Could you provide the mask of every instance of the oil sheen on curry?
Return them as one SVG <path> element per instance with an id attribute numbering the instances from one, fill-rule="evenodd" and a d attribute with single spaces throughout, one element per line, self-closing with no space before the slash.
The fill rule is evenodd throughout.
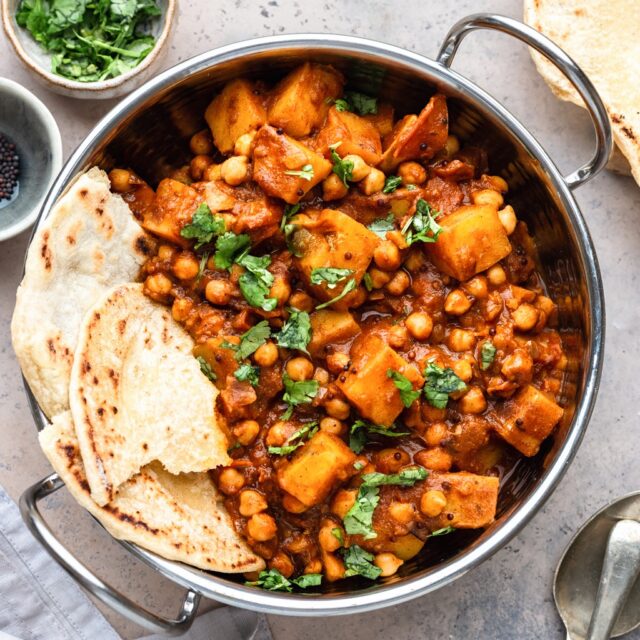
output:
<path id="1" fill-rule="evenodd" d="M 295 591 L 359 575 L 372 580 L 392 575 L 418 553 L 429 553 L 430 538 L 488 526 L 494 521 L 501 478 L 522 456 L 533 457 L 561 419 L 564 411 L 556 402 L 567 362 L 559 333 L 553 328 L 557 311 L 535 269 L 533 240 L 505 198 L 507 182 L 489 172 L 484 149 L 463 147 L 449 131 L 446 97 L 434 94 L 420 113 L 398 117 L 391 105 L 346 88 L 346 79 L 332 67 L 306 63 L 272 86 L 242 78 L 226 84 L 203 114 L 208 127 L 189 140 L 194 159 L 152 188 L 127 169 L 115 169 L 109 174 L 114 190 L 122 194 L 145 229 L 159 238 L 157 253 L 143 266 L 144 291 L 152 299 L 171 306 L 173 317 L 194 337 L 201 369 L 220 390 L 217 408 L 229 434 L 231 465 L 210 470 L 238 531 L 267 563 L 268 570 L 247 576 L 248 583 L 272 590 Z"/>

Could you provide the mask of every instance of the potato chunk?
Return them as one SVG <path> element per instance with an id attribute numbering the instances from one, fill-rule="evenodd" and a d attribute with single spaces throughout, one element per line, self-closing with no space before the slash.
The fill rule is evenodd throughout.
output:
<path id="1" fill-rule="evenodd" d="M 346 111 L 340 112 L 333 106 L 329 111 L 326 123 L 319 133 L 317 139 L 317 150 L 325 155 L 329 155 L 329 146 L 340 143 L 337 152 L 341 157 L 351 154 L 359 155 L 368 164 L 374 166 L 380 162 L 382 150 L 380 134 L 374 125 L 356 114 Z"/>
<path id="2" fill-rule="evenodd" d="M 499 481 L 497 477 L 482 476 L 466 472 L 448 473 L 436 473 L 432 472 L 424 483 L 425 490 L 437 490 L 443 492 L 447 502 L 441 514 L 432 520 L 430 526 L 431 530 L 452 526 L 458 529 L 471 529 L 485 527 L 492 523 L 495 517 L 499 486 Z"/>
<path id="3" fill-rule="evenodd" d="M 387 103 L 378 103 L 377 114 L 368 114 L 362 117 L 375 126 L 381 136 L 385 136 L 389 134 L 393 131 L 394 121 L 394 110 L 393 106 Z"/>
<path id="4" fill-rule="evenodd" d="M 180 235 L 180 231 L 184 225 L 189 223 L 199 204 L 203 199 L 194 188 L 172 179 L 164 179 L 159 183 L 156 193 L 154 206 L 144 211 L 142 223 L 143 228 L 165 239 L 185 247 L 190 243 Z"/>
<path id="5" fill-rule="evenodd" d="M 344 80 L 341 74 L 330 66 L 309 63 L 305 63 L 286 76 L 274 89 L 268 109 L 268 122 L 276 127 L 281 128 L 289 135 L 295 138 L 300 138 L 308 135 L 324 123 L 330 103 L 341 94 Z"/>
<path id="6" fill-rule="evenodd" d="M 214 143 L 221 153 L 228 154 L 232 152 L 237 139 L 242 135 L 258 129 L 266 122 L 266 112 L 262 102 L 262 98 L 254 92 L 254 84 L 244 79 L 238 79 L 228 83 L 218 95 L 214 98 L 205 111 L 205 119 L 211 131 Z"/>
<path id="7" fill-rule="evenodd" d="M 311 507 L 322 502 L 336 485 L 345 481 L 352 474 L 352 465 L 357 457 L 338 436 L 320 430 L 297 452 L 292 460 L 278 469 L 277 476 L 278 483 L 281 489 L 292 495 L 307 507 Z"/>
<path id="8" fill-rule="evenodd" d="M 312 331 L 312 337 L 307 348 L 312 355 L 324 355 L 323 349 L 326 345 L 340 343 L 356 335 L 360 332 L 360 328 L 352 314 L 347 311 L 337 311 L 329 309 L 324 309 L 311 314 L 310 319 Z"/>
<path id="9" fill-rule="evenodd" d="M 296 221 L 298 228 L 293 237 L 293 244 L 299 255 L 298 264 L 314 294 L 324 300 L 332 299 L 340 293 L 348 280 L 354 278 L 357 285 L 361 281 L 372 259 L 374 251 L 380 241 L 377 235 L 349 216 L 337 210 L 324 209 L 318 216 L 297 216 Z M 325 284 L 311 285 L 311 276 L 314 269 L 323 267 L 349 269 L 353 271 L 351 275 L 332 289 Z"/>
<path id="10" fill-rule="evenodd" d="M 470 205 L 461 207 L 448 216 L 438 221 L 442 228 L 442 232 L 436 242 L 425 246 L 432 261 L 440 270 L 462 282 L 492 266 L 511 252 L 511 245 L 495 208 L 489 205 Z"/>
<path id="11" fill-rule="evenodd" d="M 268 125 L 262 127 L 256 136 L 253 154 L 253 179 L 268 195 L 280 198 L 290 204 L 295 204 L 311 189 L 329 175 L 332 169 L 332 164 L 322 156 L 285 134 L 278 134 L 275 128 Z M 308 164 L 310 168 L 307 179 L 299 175 L 292 175 L 288 172 L 295 172 L 303 170 Z"/>
<path id="12" fill-rule="evenodd" d="M 550 434 L 561 419 L 564 413 L 563 409 L 541 391 L 531 385 L 527 385 L 516 395 L 505 403 L 505 407 L 495 428 L 498 434 L 525 456 L 534 456 L 538 451 L 542 443 Z"/>
<path id="13" fill-rule="evenodd" d="M 383 171 L 389 172 L 395 169 L 397 165 L 406 160 L 429 159 L 446 144 L 448 133 L 448 114 L 446 100 L 443 95 L 435 94 L 419 115 L 408 115 L 397 123 L 384 152 L 380 166 Z"/>
<path id="14" fill-rule="evenodd" d="M 424 381 L 416 366 L 407 362 L 378 336 L 370 334 L 356 340 L 351 350 L 351 365 L 348 371 L 336 382 L 347 398 L 357 409 L 363 417 L 378 425 L 391 426 L 404 408 L 400 393 L 393 380 L 387 376 L 387 370 L 392 369 L 407 377 L 413 384 L 414 389 L 422 387 Z"/>

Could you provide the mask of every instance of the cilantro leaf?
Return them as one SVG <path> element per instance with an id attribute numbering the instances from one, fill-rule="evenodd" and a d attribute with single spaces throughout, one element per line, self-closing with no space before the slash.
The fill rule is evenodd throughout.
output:
<path id="1" fill-rule="evenodd" d="M 345 98 L 348 104 L 351 105 L 353 111 L 360 115 L 377 114 L 378 110 L 377 105 L 377 98 L 355 91 L 347 91 L 345 94 Z"/>
<path id="2" fill-rule="evenodd" d="M 368 439 L 368 434 L 375 434 L 387 437 L 400 437 L 409 435 L 409 432 L 403 432 L 393 431 L 393 427 L 388 428 L 380 425 L 376 425 L 359 419 L 354 422 L 350 429 L 349 447 L 357 454 L 361 453 L 365 446 Z"/>
<path id="3" fill-rule="evenodd" d="M 448 403 L 449 394 L 466 390 L 467 386 L 455 373 L 451 368 L 442 368 L 431 362 L 426 365 L 424 373 L 426 379 L 426 383 L 424 387 L 424 393 L 428 402 L 433 406 L 440 409 L 445 409 Z"/>
<path id="4" fill-rule="evenodd" d="M 374 580 L 378 578 L 383 571 L 373 564 L 373 555 L 369 553 L 357 545 L 353 545 L 346 549 L 342 550 L 342 554 L 346 570 L 345 577 L 349 577 L 359 575 L 369 579 Z"/>
<path id="5" fill-rule="evenodd" d="M 246 381 L 254 387 L 258 385 L 259 381 L 260 371 L 260 367 L 256 366 L 253 366 L 248 363 L 243 363 L 235 370 L 234 375 L 238 381 Z"/>
<path id="6" fill-rule="evenodd" d="M 372 291 L 373 287 L 373 281 L 371 275 L 367 272 L 366 272 L 363 277 L 363 283 L 367 291 Z"/>
<path id="7" fill-rule="evenodd" d="M 336 528 L 332 528 L 331 532 L 333 536 L 337 539 L 340 544 L 340 545 L 344 546 L 344 538 L 341 527 L 334 527 Z"/>
<path id="8" fill-rule="evenodd" d="M 319 586 L 322 581 L 322 574 L 304 574 L 299 577 L 292 580 L 292 582 L 299 587 L 305 589 L 312 586 Z"/>
<path id="9" fill-rule="evenodd" d="M 392 369 L 387 369 L 387 377 L 392 379 L 395 385 L 399 389 L 401 400 L 406 408 L 410 407 L 413 403 L 420 395 L 420 390 L 414 390 L 412 382 L 406 377 L 400 373 Z"/>
<path id="10" fill-rule="evenodd" d="M 333 165 L 332 171 L 341 179 L 345 187 L 349 187 L 348 182 L 352 180 L 352 174 L 354 167 L 353 161 L 349 160 L 343 160 L 336 151 L 336 145 L 332 145 L 330 148 L 331 158 Z"/>
<path id="11" fill-rule="evenodd" d="M 210 252 L 206 251 L 202 254 L 200 261 L 198 272 L 195 281 L 196 286 L 200 281 L 204 273 L 206 266 L 208 260 L 210 256 Z"/>
<path id="12" fill-rule="evenodd" d="M 426 479 L 429 475 L 427 470 L 419 466 L 404 468 L 398 474 L 387 474 L 376 472 L 363 475 L 362 478 L 364 484 L 370 487 L 378 487 L 384 485 L 412 486 L 417 482 Z"/>
<path id="13" fill-rule="evenodd" d="M 181 237 L 188 239 L 195 239 L 196 243 L 194 249 L 198 249 L 205 244 L 209 243 L 215 237 L 225 232 L 225 223 L 222 217 L 213 215 L 209 207 L 206 203 L 201 203 L 192 216 L 191 222 L 183 227 L 180 232 Z"/>
<path id="14" fill-rule="evenodd" d="M 202 372 L 209 380 L 214 381 L 218 378 L 209 364 L 206 359 L 201 356 L 197 356 L 196 359 L 200 366 Z"/>
<path id="15" fill-rule="evenodd" d="M 220 269 L 229 269 L 234 263 L 236 258 L 242 254 L 250 245 L 250 237 L 246 234 L 242 234 L 238 235 L 230 231 L 219 236 L 216 242 L 216 248 L 215 259 L 216 267 Z"/>
<path id="16" fill-rule="evenodd" d="M 230 346 L 225 348 L 234 348 L 236 351 L 236 360 L 240 361 L 246 359 L 255 352 L 258 348 L 264 344 L 271 334 L 271 329 L 267 320 L 263 320 L 241 335 L 239 345 L 232 345 L 228 343 Z M 224 343 L 220 346 L 225 346 Z"/>
<path id="17" fill-rule="evenodd" d="M 272 569 L 261 571 L 257 580 L 244 582 L 246 586 L 256 586 L 271 591 L 281 591 L 292 592 L 292 583 L 286 578 L 276 569 L 272 567 Z"/>
<path id="18" fill-rule="evenodd" d="M 285 372 L 283 375 L 284 390 L 283 399 L 289 406 L 283 417 L 285 419 L 291 417 L 294 407 L 301 404 L 308 404 L 312 402 L 316 395 L 319 389 L 319 384 L 317 380 L 311 380 L 295 381 L 291 379 L 289 375 Z"/>
<path id="19" fill-rule="evenodd" d="M 388 231 L 392 231 L 396 228 L 394 223 L 395 219 L 392 213 L 389 213 L 386 218 L 380 218 L 373 221 L 367 228 L 372 231 L 382 239 L 386 239 L 386 235 Z"/>
<path id="20" fill-rule="evenodd" d="M 383 189 L 382 188 L 382 193 L 386 194 L 394 192 L 402 183 L 402 177 L 391 175 L 386 177 Z"/>
<path id="21" fill-rule="evenodd" d="M 296 203 L 298 204 L 292 205 L 286 204 L 284 212 L 281 221 L 280 225 L 280 229 L 284 232 L 288 221 L 294 216 L 298 213 L 301 207 L 300 203 Z"/>
<path id="22" fill-rule="evenodd" d="M 438 212 L 433 212 L 430 206 L 424 199 L 420 198 L 416 204 L 416 211 L 412 217 L 406 222 L 402 230 L 408 246 L 416 242 L 432 243 L 436 242 L 443 228 L 436 222 L 436 218 L 440 215 Z"/>
<path id="23" fill-rule="evenodd" d="M 294 349 L 307 353 L 307 346 L 311 338 L 311 328 L 310 317 L 307 312 L 291 309 L 289 317 L 276 337 L 277 345 L 285 348 Z"/>
<path id="24" fill-rule="evenodd" d="M 288 455 L 303 445 L 305 441 L 311 439 L 318 431 L 318 425 L 315 421 L 306 424 L 289 437 L 283 446 L 269 446 L 267 451 L 271 454 L 279 455 L 283 456 Z"/>
<path id="25" fill-rule="evenodd" d="M 334 103 L 337 111 L 342 112 L 347 111 L 351 111 L 351 105 L 344 99 L 336 99 Z"/>
<path id="26" fill-rule="evenodd" d="M 343 268 L 322 267 L 320 268 L 314 268 L 311 273 L 310 280 L 311 284 L 320 285 L 324 282 L 326 282 L 329 289 L 334 289 L 338 283 L 346 279 L 354 273 L 355 270 Z"/>
<path id="27" fill-rule="evenodd" d="M 482 344 L 481 349 L 481 368 L 483 371 L 488 369 L 492 364 L 496 354 L 496 348 L 491 341 L 487 340 Z"/>
<path id="28" fill-rule="evenodd" d="M 271 258 L 267 255 L 259 257 L 244 254 L 235 260 L 240 265 L 244 267 L 247 271 L 241 275 L 238 281 L 241 293 L 250 305 L 268 311 L 273 311 L 276 307 L 278 303 L 278 299 L 267 297 L 274 280 L 274 276 L 267 269 L 271 262 Z"/>
<path id="29" fill-rule="evenodd" d="M 434 531 L 429 534 L 429 537 L 436 537 L 440 536 L 447 535 L 456 531 L 455 527 L 452 526 L 448 526 Z"/>
<path id="30" fill-rule="evenodd" d="M 320 310 L 325 308 L 337 302 L 343 298 L 349 293 L 355 289 L 357 285 L 355 279 L 351 278 L 345 285 L 341 293 L 337 296 L 330 300 L 319 305 L 315 307 L 316 310 Z"/>
<path id="31" fill-rule="evenodd" d="M 283 172 L 287 175 L 294 176 L 298 177 L 307 181 L 311 181 L 314 176 L 314 167 L 310 164 L 306 164 L 299 170 L 291 170 Z"/>

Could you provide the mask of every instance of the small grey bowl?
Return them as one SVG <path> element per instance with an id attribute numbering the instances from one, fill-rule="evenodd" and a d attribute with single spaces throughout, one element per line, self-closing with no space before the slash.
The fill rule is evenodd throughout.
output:
<path id="1" fill-rule="evenodd" d="M 62 163 L 62 146 L 60 132 L 52 115 L 45 105 L 29 91 L 16 82 L 0 77 L 0 131 L 15 144 L 20 160 L 19 189 L 16 197 L 10 202 L 4 201 L 0 202 L 0 241 L 13 237 L 33 224 L 51 184 L 61 169 Z"/>

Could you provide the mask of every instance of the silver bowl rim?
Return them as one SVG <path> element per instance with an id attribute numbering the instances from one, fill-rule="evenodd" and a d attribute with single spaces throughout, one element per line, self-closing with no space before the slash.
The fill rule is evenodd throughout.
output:
<path id="1" fill-rule="evenodd" d="M 601 375 L 604 350 L 604 294 L 596 253 L 584 219 L 570 189 L 552 160 L 525 126 L 489 94 L 474 83 L 439 62 L 396 46 L 355 36 L 309 33 L 272 36 L 246 40 L 214 49 L 184 61 L 166 70 L 131 93 L 102 118 L 73 153 L 54 182 L 43 204 L 33 232 L 35 234 L 56 200 L 75 175 L 86 168 L 86 164 L 94 150 L 122 120 L 131 114 L 149 98 L 193 74 L 240 57 L 280 50 L 299 50 L 302 58 L 310 48 L 316 53 L 332 52 L 395 62 L 419 74 L 429 74 L 440 86 L 462 92 L 468 100 L 492 114 L 542 167 L 565 210 L 576 235 L 580 261 L 585 265 L 587 291 L 591 309 L 584 389 L 563 443 L 529 495 L 485 539 L 432 569 L 424 576 L 407 577 L 387 585 L 378 585 L 347 595 L 283 594 L 257 590 L 164 558 L 129 543 L 121 541 L 128 550 L 171 580 L 223 603 L 258 611 L 289 616 L 336 615 L 358 613 L 398 604 L 443 587 L 486 560 L 513 538 L 538 511 L 553 492 L 577 452 L 592 413 Z M 40 430 L 48 423 L 32 395 L 28 393 L 34 419 Z"/>

